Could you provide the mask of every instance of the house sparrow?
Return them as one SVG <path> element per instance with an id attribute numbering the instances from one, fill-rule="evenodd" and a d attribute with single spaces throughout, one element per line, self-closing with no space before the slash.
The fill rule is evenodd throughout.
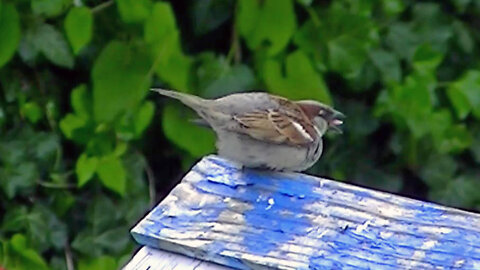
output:
<path id="1" fill-rule="evenodd" d="M 160 89 L 150 89 L 162 95 L 177 99 L 197 112 L 202 119 L 203 123 L 212 128 L 218 137 L 216 145 L 219 155 L 240 163 L 246 167 L 286 171 L 303 171 L 312 166 L 319 158 L 322 152 L 322 137 L 326 132 L 330 128 L 340 131 L 338 127 L 342 122 L 343 114 L 324 104 L 313 100 L 291 101 L 285 98 L 261 92 L 241 93 L 232 94 L 216 99 L 205 99 L 189 94 Z"/>

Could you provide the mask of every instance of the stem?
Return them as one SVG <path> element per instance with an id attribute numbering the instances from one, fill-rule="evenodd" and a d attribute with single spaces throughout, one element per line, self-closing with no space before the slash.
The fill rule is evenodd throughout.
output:
<path id="1" fill-rule="evenodd" d="M 68 240 L 67 240 L 65 244 L 65 257 L 67 268 L 69 270 L 75 270 L 70 247 Z"/>
<path id="2" fill-rule="evenodd" d="M 314 9 L 310 6 L 304 6 L 309 15 L 312 20 L 313 23 L 315 27 L 319 27 L 321 23 L 319 18 L 317 14 Z"/>
<path id="3" fill-rule="evenodd" d="M 152 207 L 155 205 L 156 199 L 155 179 L 154 176 L 153 171 L 146 160 L 145 161 L 145 171 L 147 176 L 149 189 L 150 207 Z"/>
<path id="4" fill-rule="evenodd" d="M 230 65 L 233 58 L 235 64 L 239 64 L 241 62 L 242 54 L 239 40 L 239 36 L 236 28 L 235 25 L 236 18 L 235 17 L 237 6 L 235 6 L 234 11 L 234 15 L 232 31 L 231 38 L 231 46 L 229 51 L 227 55 L 227 61 Z"/>
<path id="5" fill-rule="evenodd" d="M 113 5 L 114 1 L 113 0 L 109 0 L 109 1 L 104 2 L 92 8 L 91 11 L 93 14 L 97 13 L 110 6 Z"/>
<path id="6" fill-rule="evenodd" d="M 76 188 L 76 185 L 72 184 L 58 184 L 50 182 L 48 182 L 44 181 L 40 180 L 35 181 L 41 186 L 46 188 L 57 189 L 71 189 Z"/>

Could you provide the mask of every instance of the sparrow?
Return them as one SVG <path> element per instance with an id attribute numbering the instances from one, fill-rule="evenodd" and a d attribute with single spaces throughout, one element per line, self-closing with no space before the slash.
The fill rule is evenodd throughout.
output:
<path id="1" fill-rule="evenodd" d="M 168 97 L 176 99 L 193 109 L 201 118 L 198 122 L 213 129 L 217 138 L 216 145 L 219 155 L 226 158 L 239 163 L 245 167 L 266 169 L 280 171 L 303 171 L 309 168 L 320 158 L 323 148 L 322 136 L 330 129 L 340 131 L 339 127 L 342 123 L 343 114 L 324 104 L 317 101 L 309 100 L 292 101 L 286 98 L 262 92 L 237 93 L 214 99 L 206 99 L 193 95 L 170 90 L 154 88 L 151 90 Z"/>

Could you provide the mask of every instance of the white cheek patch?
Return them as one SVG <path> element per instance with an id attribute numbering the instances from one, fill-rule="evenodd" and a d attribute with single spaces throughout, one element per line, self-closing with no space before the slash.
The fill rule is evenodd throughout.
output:
<path id="1" fill-rule="evenodd" d="M 306 131 L 300 124 L 294 121 L 292 121 L 292 123 L 296 130 L 299 131 L 302 136 L 308 140 L 308 141 L 313 142 L 313 138 Z"/>

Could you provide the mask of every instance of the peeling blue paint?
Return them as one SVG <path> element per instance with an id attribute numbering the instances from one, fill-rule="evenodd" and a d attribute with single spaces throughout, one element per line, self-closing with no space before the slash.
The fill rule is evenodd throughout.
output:
<path id="1" fill-rule="evenodd" d="M 463 212 L 458 212 L 435 204 L 407 199 L 370 190 L 357 188 L 344 184 L 300 174 L 286 174 L 246 169 L 242 170 L 223 159 L 216 157 L 207 157 L 191 170 L 197 173 L 195 177 L 186 177 L 180 185 L 188 185 L 195 199 L 183 198 L 167 201 L 157 206 L 145 220 L 140 222 L 131 232 L 140 244 L 161 247 L 173 239 L 166 233 L 173 230 L 178 234 L 206 235 L 223 224 L 217 220 L 230 222 L 231 229 L 224 232 L 225 237 L 220 239 L 211 238 L 208 245 L 191 247 L 200 257 L 241 269 L 250 269 L 249 265 L 268 265 L 261 258 L 267 256 L 278 256 L 277 266 L 282 265 L 282 260 L 298 263 L 298 269 L 373 269 L 388 270 L 409 268 L 414 269 L 480 269 L 480 215 Z M 369 206 L 367 199 L 375 201 L 375 207 L 397 209 L 398 214 L 391 211 L 381 212 Z M 177 239 L 175 243 L 187 247 L 191 244 L 189 239 Z M 233 213 L 242 218 L 228 221 L 229 217 L 226 213 Z M 257 255 L 257 257 L 242 257 L 241 254 Z M 215 200 L 200 200 L 204 195 Z M 306 258 L 304 262 L 288 258 Z M 299 252 L 305 257 L 298 257 L 295 252 Z M 290 245 L 294 245 L 296 249 L 290 249 Z M 178 252 L 183 250 L 179 245 Z M 306 254 L 306 250 L 314 251 Z M 215 227 L 211 222 L 217 222 Z"/>

